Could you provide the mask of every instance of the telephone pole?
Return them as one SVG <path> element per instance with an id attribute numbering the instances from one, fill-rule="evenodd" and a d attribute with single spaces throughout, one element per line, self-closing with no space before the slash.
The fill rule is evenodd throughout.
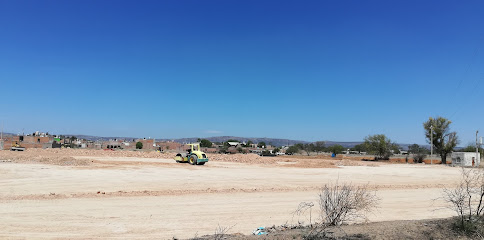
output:
<path id="1" fill-rule="evenodd" d="M 478 160 L 480 164 L 479 153 L 479 147 L 478 136 L 478 132 L 479 132 L 477 129 L 476 134 L 476 156 L 475 161 L 477 162 Z"/>

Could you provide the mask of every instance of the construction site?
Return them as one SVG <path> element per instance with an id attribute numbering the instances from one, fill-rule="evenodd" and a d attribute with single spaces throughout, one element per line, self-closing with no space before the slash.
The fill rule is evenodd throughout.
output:
<path id="1" fill-rule="evenodd" d="M 86 239 L 295 240 L 484 239 L 484 110 L 483 1 L 269 1 L 231 1 L 217 0 L 193 1 L 132 1 L 0 0 L 0 110 L 0 239 Z"/>
<path id="2" fill-rule="evenodd" d="M 307 216 L 294 219 L 293 212 L 301 202 L 316 202 L 321 186 L 329 181 L 349 182 L 356 185 L 368 184 L 372 189 L 376 189 L 381 202 L 377 211 L 367 217 L 370 222 L 428 219 L 450 217 L 454 214 L 440 197 L 444 186 L 451 186 L 461 177 L 459 168 L 433 164 L 408 164 L 396 161 L 367 161 L 343 155 L 332 158 L 326 155 L 310 156 L 297 155 L 293 156 L 262 157 L 255 154 L 208 154 L 209 162 L 203 166 L 178 163 L 174 160 L 175 152 L 77 149 L 41 149 L 31 148 L 24 151 L 0 151 L 0 220 L 3 224 L 0 233 L 0 238 L 64 238 L 75 239 L 98 238 L 158 238 L 163 239 L 180 238 L 184 239 L 213 234 L 219 226 L 227 227 L 227 233 L 250 235 L 257 227 L 300 223 L 308 220 Z"/>

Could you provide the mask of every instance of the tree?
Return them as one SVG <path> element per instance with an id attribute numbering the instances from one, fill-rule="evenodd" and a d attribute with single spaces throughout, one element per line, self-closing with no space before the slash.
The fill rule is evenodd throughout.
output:
<path id="1" fill-rule="evenodd" d="M 408 147 L 408 152 L 412 154 L 413 154 L 414 163 L 422 163 L 423 161 L 427 155 L 428 151 L 427 149 L 422 147 L 417 144 L 413 144 Z"/>
<path id="2" fill-rule="evenodd" d="M 245 147 L 252 147 L 250 146 L 254 143 L 250 140 L 246 143 Z"/>
<path id="3" fill-rule="evenodd" d="M 274 154 L 278 152 L 280 152 L 280 148 L 275 148 L 273 151 Z"/>
<path id="4" fill-rule="evenodd" d="M 206 139 L 201 139 L 200 142 L 200 147 L 205 147 L 209 148 L 212 147 L 213 143 L 210 141 Z"/>
<path id="5" fill-rule="evenodd" d="M 136 144 L 136 149 L 142 149 L 143 147 L 143 143 L 138 141 Z"/>
<path id="6" fill-rule="evenodd" d="M 314 146 L 314 150 L 318 153 L 325 151 L 326 147 L 325 146 L 325 142 L 323 141 L 319 141 L 315 142 Z"/>
<path id="7" fill-rule="evenodd" d="M 297 149 L 302 150 L 304 149 L 304 144 L 300 143 L 294 145 Z"/>
<path id="8" fill-rule="evenodd" d="M 311 143 L 307 144 L 303 144 L 302 147 L 304 148 L 302 148 L 306 153 L 308 157 L 312 151 L 313 152 L 315 149 L 315 145 Z"/>
<path id="9" fill-rule="evenodd" d="M 375 134 L 377 135 L 372 135 L 365 137 L 364 142 L 365 147 L 368 151 L 370 153 L 376 155 L 376 159 L 379 159 L 388 160 L 391 155 L 392 154 L 390 150 L 393 149 L 396 144 L 392 143 L 390 139 L 389 139 L 383 134 Z"/>
<path id="10" fill-rule="evenodd" d="M 472 233 L 477 233 L 477 236 L 482 236 L 483 232 L 482 226 L 484 214 L 484 172 L 479 169 L 468 169 L 462 168 L 461 179 L 457 186 L 453 185 L 451 189 L 444 188 L 443 198 L 448 203 L 448 207 L 456 212 L 459 218 L 458 224 L 457 225 L 458 229 Z"/>
<path id="11" fill-rule="evenodd" d="M 393 144 L 392 148 L 391 149 L 393 152 L 393 154 L 400 154 L 400 149 L 398 145 L 397 144 Z"/>
<path id="12" fill-rule="evenodd" d="M 299 153 L 300 149 L 296 146 L 295 145 L 288 147 L 288 149 L 286 150 L 286 154 L 293 155 L 291 154 Z"/>
<path id="13" fill-rule="evenodd" d="M 257 146 L 260 148 L 265 148 L 266 147 L 266 143 L 264 142 L 259 142 Z"/>
<path id="14" fill-rule="evenodd" d="M 329 147 L 328 146 L 327 151 L 328 151 L 335 154 L 341 154 L 344 150 L 345 148 L 341 145 L 333 145 Z"/>
<path id="15" fill-rule="evenodd" d="M 359 153 L 363 152 L 367 152 L 367 150 L 365 144 L 363 143 L 364 144 L 359 144 L 354 146 L 353 149 L 354 151 L 358 151 Z"/>
<path id="16" fill-rule="evenodd" d="M 425 136 L 428 142 L 433 145 L 435 150 L 441 157 L 441 163 L 446 165 L 446 158 L 448 153 L 452 152 L 455 146 L 459 143 L 458 138 L 456 132 L 450 132 L 450 127 L 451 121 L 445 118 L 438 116 L 440 117 L 434 118 L 430 117 L 429 120 L 423 123 L 423 126 L 425 130 Z M 433 127 L 432 135 L 431 132 L 431 127 Z"/>
<path id="17" fill-rule="evenodd" d="M 467 145 L 466 147 L 459 150 L 461 152 L 475 152 L 476 150 L 476 146 L 472 144 Z"/>

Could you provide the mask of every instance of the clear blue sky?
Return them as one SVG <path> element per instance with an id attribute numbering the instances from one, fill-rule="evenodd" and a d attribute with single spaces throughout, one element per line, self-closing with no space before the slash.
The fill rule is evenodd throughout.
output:
<path id="1" fill-rule="evenodd" d="M 54 133 L 167 138 L 220 136 L 271 137 L 314 141 L 318 140 L 359 141 L 368 135 L 382 133 L 399 143 L 425 143 L 422 123 L 432 116 L 443 116 L 453 120 L 452 129 L 458 132 L 462 146 L 472 142 L 478 129 L 484 134 L 484 1 L 190 1 L 42 1 L 0 0 L 0 118 L 7 132 L 31 132 L 37 130 Z"/>

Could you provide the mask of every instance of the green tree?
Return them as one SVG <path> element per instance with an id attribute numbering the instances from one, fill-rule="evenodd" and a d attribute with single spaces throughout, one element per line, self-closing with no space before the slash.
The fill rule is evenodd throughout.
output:
<path id="1" fill-rule="evenodd" d="M 390 150 L 394 148 L 395 144 L 383 134 L 375 134 L 377 135 L 372 135 L 365 137 L 364 142 L 365 147 L 368 151 L 370 153 L 376 155 L 376 159 L 381 159 L 388 160 L 391 155 L 391 151 Z"/>
<path id="2" fill-rule="evenodd" d="M 316 151 L 318 153 L 322 152 L 326 150 L 325 143 L 324 141 L 318 141 L 314 143 L 314 151 Z"/>
<path id="3" fill-rule="evenodd" d="M 335 144 L 337 145 L 334 145 L 327 147 L 327 151 L 328 151 L 335 154 L 340 154 L 346 149 L 341 145 Z"/>
<path id="4" fill-rule="evenodd" d="M 450 132 L 450 127 L 451 121 L 445 118 L 438 116 L 440 117 L 434 118 L 430 117 L 429 120 L 423 123 L 423 126 L 425 130 L 425 136 L 428 142 L 433 145 L 435 150 L 441 157 L 441 163 L 446 165 L 446 159 L 448 153 L 452 152 L 455 147 L 459 142 L 456 132 Z M 431 133 L 431 127 L 433 127 L 432 134 Z"/>
<path id="5" fill-rule="evenodd" d="M 266 143 L 264 142 L 259 142 L 257 146 L 260 148 L 264 148 L 263 147 L 265 148 L 266 147 Z"/>
<path id="6" fill-rule="evenodd" d="M 246 144 L 245 147 L 252 147 L 250 146 L 254 143 L 253 142 L 249 140 Z"/>
<path id="7" fill-rule="evenodd" d="M 359 153 L 363 152 L 367 152 L 367 151 L 366 147 L 364 143 L 356 145 L 352 148 L 354 151 L 358 151 Z"/>
<path id="8" fill-rule="evenodd" d="M 412 154 L 424 153 L 427 154 L 429 152 L 428 149 L 425 148 L 420 146 L 417 144 L 413 144 L 409 146 L 408 147 L 408 152 Z"/>
<path id="9" fill-rule="evenodd" d="M 306 152 L 307 156 L 309 156 L 312 151 L 313 153 L 315 149 L 315 145 L 311 143 L 307 143 L 309 144 L 303 144 L 302 146 L 304 151 Z"/>
<path id="10" fill-rule="evenodd" d="M 204 147 L 208 148 L 212 147 L 213 143 L 210 141 L 206 139 L 201 139 L 200 142 L 200 147 Z"/>
<path id="11" fill-rule="evenodd" d="M 390 149 L 393 150 L 393 154 L 400 154 L 400 148 L 397 144 L 393 144 L 392 148 Z"/>
<path id="12" fill-rule="evenodd" d="M 275 153 L 280 152 L 280 148 L 275 148 L 273 151 L 273 153 Z"/>
<path id="13" fill-rule="evenodd" d="M 300 149 L 296 146 L 295 145 L 288 147 L 288 149 L 286 150 L 286 154 L 290 154 L 290 155 L 294 154 L 299 153 Z"/>
<path id="14" fill-rule="evenodd" d="M 413 144 L 409 146 L 408 147 L 408 152 L 412 154 L 413 154 L 414 163 L 422 163 L 429 151 L 425 148 L 420 146 L 417 144 Z"/>
<path id="15" fill-rule="evenodd" d="M 304 149 L 304 144 L 300 143 L 294 145 L 297 149 L 302 150 Z"/>
<path id="16" fill-rule="evenodd" d="M 138 141 L 136 144 L 136 149 L 142 149 L 143 147 L 143 143 Z"/>

